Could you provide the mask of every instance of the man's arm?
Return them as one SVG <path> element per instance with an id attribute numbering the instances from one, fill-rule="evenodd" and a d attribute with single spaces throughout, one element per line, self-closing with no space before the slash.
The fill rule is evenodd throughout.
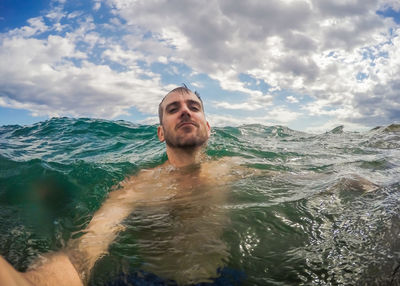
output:
<path id="1" fill-rule="evenodd" d="M 0 285 L 19 286 L 32 286 L 28 279 L 24 277 L 23 273 L 21 273 L 15 270 L 4 258 L 0 256 Z"/>
<path id="2" fill-rule="evenodd" d="M 0 285 L 15 286 L 51 286 L 55 285 L 64 286 L 83 286 L 82 282 L 77 273 L 66 254 L 60 252 L 47 257 L 47 262 L 43 264 L 35 270 L 22 273 L 15 270 L 4 258 L 0 256 Z"/>
<path id="3" fill-rule="evenodd" d="M 55 285 L 60 286 L 81 286 L 88 282 L 90 273 L 96 261 L 107 252 L 109 246 L 122 228 L 120 223 L 132 212 L 135 202 L 138 197 L 132 188 L 135 180 L 131 178 L 122 189 L 111 192 L 108 198 L 101 207 L 94 215 L 91 221 L 81 237 L 71 240 L 68 244 L 67 248 L 56 253 L 45 254 L 33 264 L 27 272 L 23 273 L 19 272 L 12 267 L 5 259 L 0 256 L 0 285 L 43 286 L 51 286 Z"/>
<path id="4" fill-rule="evenodd" d="M 118 232 L 123 229 L 121 223 L 133 210 L 135 204 L 139 198 L 137 194 L 131 187 L 133 183 L 132 181 L 121 189 L 111 192 L 108 198 L 94 215 L 91 221 L 80 237 L 70 241 L 66 250 L 68 256 L 82 280 L 86 283 L 89 279 L 90 273 L 96 261 L 102 256 L 106 254 L 109 246 L 117 236 Z"/>

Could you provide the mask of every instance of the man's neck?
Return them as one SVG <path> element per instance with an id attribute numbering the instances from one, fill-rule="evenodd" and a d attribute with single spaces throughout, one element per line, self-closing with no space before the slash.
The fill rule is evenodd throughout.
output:
<path id="1" fill-rule="evenodd" d="M 182 148 L 177 148 L 171 147 L 167 145 L 167 154 L 169 163 L 173 166 L 177 168 L 185 167 L 188 166 L 200 163 L 201 160 L 203 156 L 203 147 L 189 148 L 188 149 Z"/>

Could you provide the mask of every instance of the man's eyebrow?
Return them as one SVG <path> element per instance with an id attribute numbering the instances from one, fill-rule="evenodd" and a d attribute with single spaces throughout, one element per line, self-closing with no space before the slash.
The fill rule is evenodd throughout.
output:
<path id="1" fill-rule="evenodd" d="M 179 106 L 179 102 L 177 101 L 173 101 L 175 102 L 170 103 L 167 105 L 166 105 L 165 109 L 167 109 L 171 107 L 178 106 Z"/>
<path id="2" fill-rule="evenodd" d="M 195 100 L 189 100 L 191 99 L 187 100 L 187 103 L 191 104 L 195 104 L 201 106 L 201 103 L 200 102 Z"/>
<path id="3" fill-rule="evenodd" d="M 167 108 L 175 107 L 180 105 L 180 102 L 179 101 L 176 101 L 172 102 L 166 105 L 165 110 L 169 109 Z M 189 99 L 187 100 L 186 101 L 187 104 L 196 105 L 200 107 L 201 107 L 201 103 L 198 101 Z"/>

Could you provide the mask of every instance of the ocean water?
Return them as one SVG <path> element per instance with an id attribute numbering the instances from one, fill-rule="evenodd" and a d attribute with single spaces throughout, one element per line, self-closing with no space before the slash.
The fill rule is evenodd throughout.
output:
<path id="1" fill-rule="evenodd" d="M 109 253 L 96 264 L 89 285 L 105 285 L 126 269 L 139 269 L 150 260 L 165 251 L 152 233 L 157 226 L 164 233 L 181 222 L 213 210 L 224 213 L 225 219 L 218 221 L 220 232 L 212 251 L 220 250 L 225 253 L 224 266 L 246 276 L 240 285 L 400 285 L 400 125 L 394 125 L 378 127 L 366 132 L 345 132 L 341 126 L 322 134 L 308 134 L 280 126 L 247 125 L 239 127 L 214 128 L 206 151 L 210 161 L 226 157 L 238 157 L 242 166 L 249 170 L 230 183 L 226 199 L 209 209 L 205 203 L 192 206 L 175 203 L 173 209 L 146 212 L 140 209 L 126 220 L 124 228 L 110 247 Z M 75 234 L 84 228 L 110 192 L 127 176 L 136 174 L 142 169 L 155 167 L 166 161 L 165 146 L 156 139 L 156 126 L 136 125 L 128 122 L 87 119 L 55 118 L 29 126 L 0 126 L 0 254 L 19 270 L 24 270 L 41 254 L 62 249 Z M 180 231 L 186 227 L 187 233 L 202 233 L 202 226 L 182 223 Z M 192 252 L 183 255 L 190 257 Z"/>

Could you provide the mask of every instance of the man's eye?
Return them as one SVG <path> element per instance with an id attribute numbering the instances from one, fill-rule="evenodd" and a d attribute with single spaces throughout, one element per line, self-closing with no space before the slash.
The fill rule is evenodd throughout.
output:
<path id="1" fill-rule="evenodd" d="M 196 106 L 191 106 L 191 110 L 195 111 L 199 111 L 199 108 Z"/>
<path id="2" fill-rule="evenodd" d="M 169 113 L 173 113 L 177 111 L 177 108 L 171 108 L 173 109 L 169 109 L 168 112 Z"/>

